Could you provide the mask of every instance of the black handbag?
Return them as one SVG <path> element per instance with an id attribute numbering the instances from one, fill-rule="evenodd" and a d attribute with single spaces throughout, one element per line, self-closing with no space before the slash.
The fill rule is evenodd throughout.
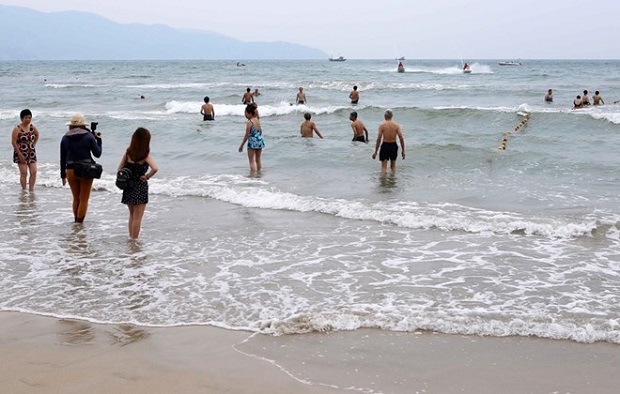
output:
<path id="1" fill-rule="evenodd" d="M 77 161 L 73 163 L 74 174 L 78 177 L 85 179 L 95 179 L 93 178 L 100 179 L 102 172 L 102 166 L 94 161 L 88 160 L 84 160 L 82 161 Z"/>

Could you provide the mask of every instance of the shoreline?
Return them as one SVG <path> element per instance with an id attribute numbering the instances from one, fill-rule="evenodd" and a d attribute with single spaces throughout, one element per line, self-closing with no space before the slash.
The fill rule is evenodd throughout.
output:
<path id="1" fill-rule="evenodd" d="M 520 337 L 495 338 L 427 333 L 402 333 L 368 329 L 300 335 L 271 336 L 204 326 L 192 326 L 165 328 L 148 328 L 130 325 L 102 325 L 76 320 L 67 320 L 15 312 L 0 312 L 0 350 L 3 355 L 0 365 L 0 391 L 13 393 L 38 392 L 100 392 L 327 393 L 352 392 L 375 393 L 474 392 L 479 393 L 580 392 L 615 393 L 619 382 L 620 358 L 618 345 L 607 343 L 585 344 L 567 341 Z"/>

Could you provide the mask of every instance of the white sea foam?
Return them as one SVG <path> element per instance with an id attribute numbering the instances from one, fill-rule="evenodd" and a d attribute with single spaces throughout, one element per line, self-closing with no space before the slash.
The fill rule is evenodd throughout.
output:
<path id="1" fill-rule="evenodd" d="M 590 112 L 589 115 L 593 118 L 597 120 L 602 120 L 615 124 L 620 124 L 620 112 Z"/>
<path id="2" fill-rule="evenodd" d="M 91 88 L 100 86 L 101 85 L 89 84 L 79 84 L 75 83 L 71 84 L 47 83 L 49 84 L 45 84 L 46 87 L 57 89 L 76 88 Z"/>
<path id="3" fill-rule="evenodd" d="M 351 107 L 339 106 L 324 106 L 302 105 L 293 105 L 287 102 L 281 102 L 277 105 L 260 105 L 259 109 L 260 115 L 264 117 L 271 116 L 280 116 L 295 113 L 299 113 L 310 112 L 314 114 L 320 114 L 333 113 L 339 110 L 345 109 Z M 200 107 L 201 103 L 197 102 L 189 102 L 169 101 L 165 106 L 167 113 L 189 113 L 193 114 L 197 113 Z M 216 116 L 234 116 L 243 117 L 246 105 L 241 104 L 214 104 L 214 109 Z"/>
<path id="4" fill-rule="evenodd" d="M 409 72 L 414 73 L 427 73 L 441 75 L 454 75 L 463 74 L 462 66 L 457 65 L 450 67 L 444 67 L 440 68 L 436 67 L 427 67 L 416 65 L 407 65 L 406 63 L 405 68 L 406 68 L 405 73 Z M 472 71 L 471 74 L 494 74 L 490 66 L 478 63 L 474 63 L 469 65 Z M 396 68 L 393 69 L 396 71 Z"/>
<path id="5" fill-rule="evenodd" d="M 189 182 L 187 177 L 179 177 L 171 179 L 160 179 L 151 186 L 151 193 L 172 196 L 187 196 L 206 197 L 250 208 L 320 213 L 348 219 L 378 222 L 413 229 L 438 229 L 444 231 L 462 231 L 470 233 L 519 234 L 539 236 L 549 238 L 571 239 L 590 235 L 601 225 L 614 225 L 620 221 L 620 217 L 602 213 L 597 217 L 588 217 L 578 221 L 554 220 L 547 218 L 530 218 L 510 212 L 499 212 L 470 208 L 455 204 L 427 204 L 410 201 L 373 203 L 362 200 L 352 201 L 348 200 L 296 194 L 276 190 L 264 181 L 259 179 L 251 179 L 241 176 L 204 176 Z M 48 187 L 59 187 L 57 178 L 58 170 L 54 164 L 40 166 L 38 183 Z M 97 189 L 118 193 L 112 175 L 105 174 L 97 182 Z M 0 168 L 0 179 L 10 180 L 15 176 L 11 168 Z"/>

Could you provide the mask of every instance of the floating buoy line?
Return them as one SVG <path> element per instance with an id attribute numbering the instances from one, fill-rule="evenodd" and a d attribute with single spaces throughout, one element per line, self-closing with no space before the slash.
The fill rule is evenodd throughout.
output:
<path id="1" fill-rule="evenodd" d="M 526 114 L 524 119 L 511 131 L 506 132 L 502 141 L 502 142 L 498 148 L 500 150 L 506 150 L 506 147 L 509 140 L 512 135 L 517 133 L 529 120 L 530 116 L 529 114 Z"/>

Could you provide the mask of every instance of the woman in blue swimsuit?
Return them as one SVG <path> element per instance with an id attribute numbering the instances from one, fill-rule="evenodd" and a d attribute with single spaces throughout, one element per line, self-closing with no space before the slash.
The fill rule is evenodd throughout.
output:
<path id="1" fill-rule="evenodd" d="M 262 169 L 261 158 L 262 149 L 265 145 L 262 135 L 260 123 L 258 116 L 257 106 L 255 103 L 251 103 L 245 107 L 245 116 L 248 120 L 246 124 L 246 131 L 242 142 L 239 148 L 239 152 L 242 152 L 244 146 L 247 140 L 247 149 L 250 168 L 251 172 L 256 172 Z"/>

